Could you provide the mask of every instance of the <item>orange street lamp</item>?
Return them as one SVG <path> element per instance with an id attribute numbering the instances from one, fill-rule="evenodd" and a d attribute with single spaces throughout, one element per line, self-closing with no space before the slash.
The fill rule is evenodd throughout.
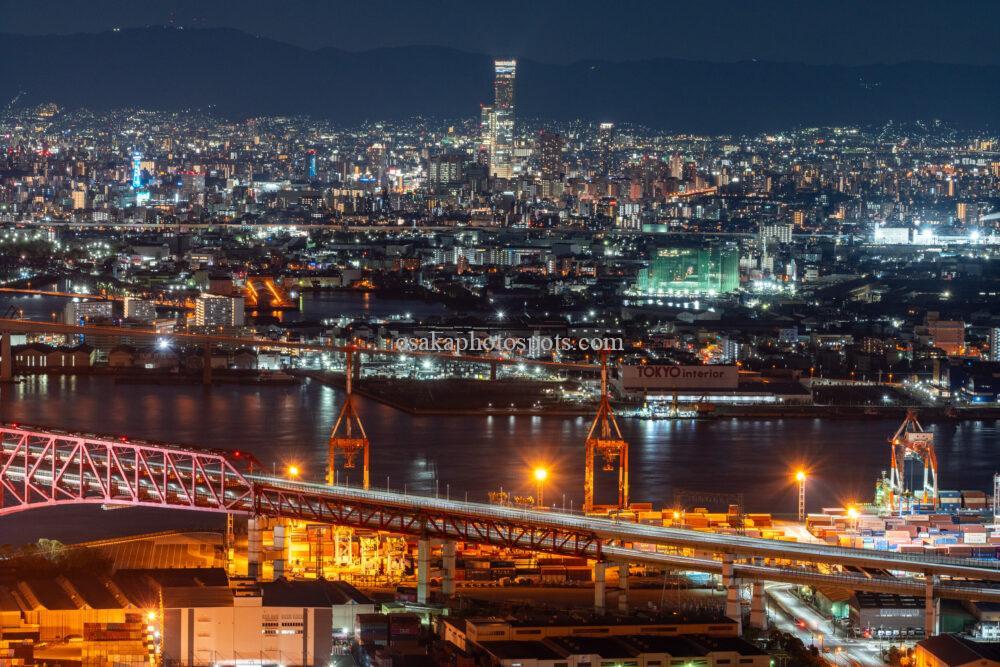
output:
<path id="1" fill-rule="evenodd" d="M 805 488 L 805 484 L 807 477 L 807 473 L 803 470 L 799 469 L 795 474 L 795 479 L 798 484 L 798 521 L 803 522 L 805 519 L 806 509 Z"/>
<path id="2" fill-rule="evenodd" d="M 549 475 L 548 470 L 542 467 L 534 468 L 533 474 L 536 484 L 536 489 L 537 503 L 538 507 L 544 507 L 543 492 L 544 483 Z"/>
<path id="3" fill-rule="evenodd" d="M 860 515 L 859 511 L 856 507 L 852 506 L 847 509 L 846 515 L 850 520 L 852 524 L 852 528 L 856 530 L 858 519 Z"/>
<path id="4" fill-rule="evenodd" d="M 852 530 L 857 530 L 858 523 L 858 519 L 860 515 L 859 510 L 854 506 L 850 506 L 847 510 L 846 515 L 850 521 Z"/>

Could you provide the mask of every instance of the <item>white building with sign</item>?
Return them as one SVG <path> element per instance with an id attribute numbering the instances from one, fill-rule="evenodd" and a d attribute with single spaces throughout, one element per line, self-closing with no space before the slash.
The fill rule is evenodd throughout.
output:
<path id="1" fill-rule="evenodd" d="M 611 385 L 618 399 L 630 402 L 640 402 L 652 404 L 666 402 L 691 403 L 706 402 L 724 404 L 802 404 L 811 402 L 811 394 L 797 378 L 765 378 L 753 373 L 741 374 L 735 365 L 651 365 L 620 366 L 614 369 L 611 376 Z"/>

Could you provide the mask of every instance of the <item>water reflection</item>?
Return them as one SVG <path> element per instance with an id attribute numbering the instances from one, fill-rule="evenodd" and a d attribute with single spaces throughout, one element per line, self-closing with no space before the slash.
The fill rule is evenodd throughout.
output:
<path id="1" fill-rule="evenodd" d="M 253 453 L 268 467 L 284 468 L 290 461 L 302 466 L 304 476 L 320 481 L 325 473 L 327 435 L 342 403 L 339 391 L 311 382 L 289 387 L 216 386 L 207 391 L 200 386 L 115 385 L 110 377 L 32 377 L 22 384 L 0 387 L 0 416 L 8 421 L 214 447 L 239 448 Z M 795 512 L 795 497 L 789 471 L 805 463 L 810 468 L 809 505 L 813 509 L 871 497 L 875 477 L 889 465 L 886 439 L 898 425 L 894 420 L 720 420 L 659 422 L 621 419 L 622 433 L 630 445 L 632 499 L 669 505 L 677 488 L 745 493 L 748 510 Z M 412 416 L 361 398 L 359 406 L 372 446 L 372 481 L 381 486 L 388 475 L 394 488 L 431 493 L 450 484 L 451 496 L 485 500 L 487 492 L 499 488 L 526 495 L 533 492 L 530 467 L 543 460 L 553 468 L 546 495 L 560 502 L 563 493 L 578 507 L 582 496 L 583 445 L 591 420 L 582 417 Z M 80 540 L 93 536 L 87 525 L 98 522 L 102 532 L 212 524 L 217 517 L 157 512 L 154 519 L 133 510 L 107 513 L 88 508 L 57 508 L 7 517 L 0 525 L 0 543 L 34 539 L 41 536 Z M 941 486 L 947 489 L 989 489 L 996 464 L 997 421 L 931 424 L 938 438 Z M 598 482 L 598 502 L 613 499 L 615 478 L 609 473 Z"/>

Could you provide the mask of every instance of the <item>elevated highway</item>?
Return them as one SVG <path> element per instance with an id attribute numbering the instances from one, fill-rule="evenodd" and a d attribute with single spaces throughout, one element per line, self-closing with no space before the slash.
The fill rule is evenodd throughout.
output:
<path id="1" fill-rule="evenodd" d="M 260 511 L 295 514 L 304 519 L 334 519 L 342 523 L 356 520 L 339 509 L 361 507 L 406 510 L 417 516 L 462 517 L 500 524 L 521 524 L 556 534 L 591 534 L 599 544 L 635 544 L 656 545 L 752 559 L 764 559 L 839 566 L 850 565 L 904 572 L 1000 582 L 1000 564 L 976 560 L 896 553 L 771 540 L 655 526 L 582 515 L 524 509 L 338 486 L 331 486 L 252 475 L 250 479 L 258 482 L 264 493 Z M 446 526 L 429 520 L 428 527 L 435 537 L 449 537 Z M 857 580 L 872 580 L 868 575 L 857 574 Z M 362 521 L 356 527 L 374 527 Z"/>
<path id="2" fill-rule="evenodd" d="M 751 581 L 762 596 L 761 582 L 770 581 L 809 585 L 834 585 L 857 590 L 924 596 L 928 602 L 928 627 L 936 627 L 935 599 L 945 598 L 1000 602 L 1000 568 L 996 563 L 785 542 L 651 526 L 587 516 L 524 509 L 282 479 L 260 473 L 260 464 L 241 452 L 208 450 L 7 424 L 0 426 L 0 516 L 41 507 L 77 504 L 123 505 L 247 515 L 253 525 L 258 517 L 290 518 L 416 536 L 423 555 L 418 566 L 418 590 L 426 596 L 430 540 L 459 541 L 583 557 L 595 561 L 595 603 L 603 607 L 604 569 L 625 563 L 644 563 L 674 569 L 722 574 L 727 588 L 727 615 L 739 617 L 738 581 Z M 897 576 L 841 571 L 844 565 L 881 569 Z M 261 554 L 249 553 L 251 567 Z"/>

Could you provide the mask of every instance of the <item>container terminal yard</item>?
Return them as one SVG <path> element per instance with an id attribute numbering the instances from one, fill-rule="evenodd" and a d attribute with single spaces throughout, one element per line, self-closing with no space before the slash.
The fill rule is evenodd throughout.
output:
<path id="1" fill-rule="evenodd" d="M 759 645 L 738 637 L 763 637 L 770 625 L 822 644 L 821 655 L 855 664 L 880 664 L 879 641 L 907 644 L 945 628 L 970 629 L 987 639 L 998 635 L 992 607 L 1000 601 L 1000 534 L 994 522 L 1000 493 L 939 490 L 934 440 L 911 412 L 884 444 L 889 471 L 877 480 L 871 501 L 807 513 L 808 469 L 788 471 L 799 493 L 799 515 L 794 519 L 744 511 L 739 493 L 680 497 L 672 506 L 657 508 L 629 497 L 628 453 L 609 394 L 605 369 L 601 397 L 583 450 L 586 479 L 582 512 L 561 511 L 544 503 L 546 469 L 534 469 L 535 493 L 526 497 L 494 492 L 489 505 L 373 489 L 367 472 L 378 445 L 369 440 L 351 395 L 351 372 L 346 373 L 346 399 L 330 433 L 327 479 L 308 482 L 295 467 L 268 476 L 268 466 L 241 452 L 210 451 L 13 424 L 2 427 L 3 514 L 67 503 L 98 503 L 113 517 L 131 505 L 226 513 L 224 535 L 152 534 L 81 545 L 68 552 L 93 554 L 113 566 L 94 587 L 67 571 L 50 591 L 39 581 L 9 581 L 2 590 L 8 605 L 6 651 L 11 661 L 79 655 L 97 662 L 144 647 L 154 661 L 185 652 L 212 652 L 203 635 L 165 632 L 187 614 L 237 614 L 248 603 L 269 637 L 270 608 L 323 596 L 325 604 L 349 604 L 331 627 L 331 652 L 353 643 L 373 651 L 404 646 L 429 628 L 498 655 L 529 655 L 542 647 L 521 645 L 515 628 L 495 629 L 496 642 L 472 638 L 484 622 L 501 628 L 512 603 L 568 614 L 562 622 L 542 621 L 542 637 L 620 635 L 615 651 L 678 634 L 691 638 L 688 652 L 733 651 L 744 664 L 769 664 Z M 69 604 L 63 634 L 43 640 L 35 615 L 59 611 Z M 617 480 L 617 502 L 598 502 L 596 480 Z M 360 487 L 339 484 L 342 472 L 358 470 Z M 211 642 L 242 642 L 237 633 Z M 216 590 L 208 603 L 201 588 Z M 449 621 L 445 609 L 466 620 Z"/>
<path id="2" fill-rule="evenodd" d="M 652 651 L 649 637 L 691 636 L 687 651 L 707 655 L 723 646 L 749 665 L 770 659 L 759 645 L 737 637 L 764 637 L 770 625 L 823 646 L 820 654 L 861 664 L 879 664 L 872 641 L 910 642 L 956 626 L 989 639 L 998 630 L 990 606 L 1000 602 L 1000 536 L 994 524 L 998 492 L 940 489 L 934 440 L 912 411 L 883 444 L 888 471 L 876 481 L 871 500 L 807 513 L 808 468 L 788 471 L 798 490 L 798 516 L 793 519 L 746 511 L 739 493 L 680 495 L 672 505 L 658 508 L 630 496 L 629 453 L 611 397 L 611 368 L 604 357 L 595 414 L 581 449 L 585 474 L 581 512 L 560 510 L 544 502 L 547 469 L 533 469 L 534 494 L 520 495 L 497 490 L 486 504 L 373 489 L 369 471 L 379 446 L 368 438 L 353 392 L 360 349 L 324 347 L 345 357 L 344 402 L 329 434 L 326 479 L 308 479 L 293 465 L 280 471 L 244 452 L 196 450 L 175 445 L 12 424 L 2 427 L 2 515 L 61 504 L 99 504 L 112 518 L 126 507 L 155 507 L 226 513 L 226 530 L 221 536 L 143 535 L 70 548 L 105 559 L 104 579 L 92 591 L 70 567 L 50 591 L 39 581 L 17 581 L 16 568 L 5 589 L 11 630 L 4 639 L 9 660 L 52 659 L 68 654 L 97 662 L 130 653 L 139 641 L 153 661 L 232 650 L 225 642 L 256 644 L 260 655 L 284 651 L 282 604 L 301 607 L 314 598 L 354 605 L 334 621 L 317 614 L 310 623 L 330 623 L 332 641 L 373 647 L 410 642 L 407 615 L 377 616 L 375 608 L 415 615 L 443 635 L 460 633 L 479 650 L 521 659 L 544 648 L 519 644 L 516 631 L 495 629 L 497 641 L 468 639 L 480 620 L 451 624 L 440 615 L 472 606 L 490 618 L 516 601 L 541 611 L 558 608 L 571 615 L 545 646 L 564 636 L 598 636 L 610 622 L 623 639 L 599 651 Z M 250 637 L 175 631 L 184 615 L 251 614 L 264 630 Z M 62 633 L 44 637 L 33 614 L 58 611 L 72 605 Z M 90 328 L 16 320 L 3 323 L 11 331 L 57 330 L 70 335 Z M 233 343 L 224 337 L 175 334 L 186 343 Z M 494 367 L 517 363 L 517 359 L 468 360 Z M 605 501 L 598 492 L 610 480 L 618 491 Z M 341 484 L 353 470 L 358 487 Z M 147 613 L 146 633 L 136 614 Z M 148 335 L 130 328 L 121 335 Z M 200 588 L 214 589 L 211 602 Z M 659 647 L 672 656 L 682 649 Z"/>
<path id="3" fill-rule="evenodd" d="M 766 2 L 573 1 L 414 1 L 0 1 L 0 342 L 0 667 L 1000 667 L 1000 132 L 1000 52 L 994 47 L 1000 2 Z"/>

